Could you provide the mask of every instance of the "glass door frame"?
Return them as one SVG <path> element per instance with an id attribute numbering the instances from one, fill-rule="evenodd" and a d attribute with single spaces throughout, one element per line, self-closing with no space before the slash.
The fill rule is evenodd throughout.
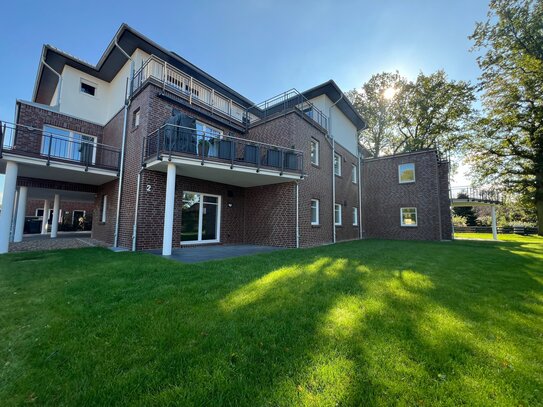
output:
<path id="1" fill-rule="evenodd" d="M 221 219 L 221 206 L 222 200 L 221 195 L 212 194 L 199 192 L 187 191 L 182 191 L 182 197 L 185 193 L 190 194 L 200 195 L 199 205 L 198 226 L 198 240 L 184 241 L 180 240 L 180 245 L 186 245 L 220 243 Z M 212 240 L 202 240 L 204 205 L 204 197 L 206 196 L 217 198 L 217 211 L 216 230 L 216 234 L 217 238 Z M 183 222 L 182 213 L 181 215 L 181 222 Z"/>

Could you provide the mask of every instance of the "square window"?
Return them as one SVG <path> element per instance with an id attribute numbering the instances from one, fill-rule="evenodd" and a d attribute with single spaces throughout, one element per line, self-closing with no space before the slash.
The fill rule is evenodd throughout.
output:
<path id="1" fill-rule="evenodd" d="M 400 164 L 398 167 L 399 179 L 399 183 L 408 183 L 415 182 L 415 164 L 413 163 L 408 163 L 406 164 Z"/>
<path id="2" fill-rule="evenodd" d="M 319 165 L 319 143 L 317 140 L 313 139 L 311 141 L 311 163 L 315 165 Z"/>
<path id="3" fill-rule="evenodd" d="M 358 209 L 357 207 L 353 207 L 353 226 L 358 226 Z"/>
<path id="4" fill-rule="evenodd" d="M 334 160 L 333 164 L 334 168 L 334 174 L 338 176 L 341 176 L 341 157 L 339 154 L 335 153 L 334 156 Z"/>
<path id="5" fill-rule="evenodd" d="M 320 222 L 319 215 L 319 200 L 317 199 L 312 199 L 311 202 L 311 225 L 319 225 L 319 220 Z"/>
<path id="6" fill-rule="evenodd" d="M 87 82 L 85 82 L 82 80 L 81 79 L 80 86 L 80 91 L 91 96 L 95 96 L 96 92 L 96 86 L 93 85 Z"/>
<path id="7" fill-rule="evenodd" d="M 335 204 L 334 209 L 334 222 L 336 226 L 338 226 L 342 225 L 342 208 L 341 204 Z"/>
<path id="8" fill-rule="evenodd" d="M 358 182 L 358 175 L 357 166 L 353 164 L 352 165 L 352 174 L 351 179 L 352 177 L 352 182 L 353 184 L 357 184 Z"/>
<path id="9" fill-rule="evenodd" d="M 401 226 L 412 227 L 417 226 L 417 210 L 414 206 L 409 208 L 401 208 Z"/>

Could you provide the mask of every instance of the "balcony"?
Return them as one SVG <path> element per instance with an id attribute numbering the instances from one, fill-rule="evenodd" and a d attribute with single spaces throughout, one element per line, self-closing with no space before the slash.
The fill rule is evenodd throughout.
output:
<path id="1" fill-rule="evenodd" d="M 48 178 L 74 182 L 82 182 L 81 176 L 76 173 L 86 172 L 95 175 L 84 178 L 84 183 L 100 184 L 116 178 L 119 170 L 120 160 L 120 149 L 96 142 L 94 137 L 82 135 L 77 133 L 62 129 L 55 131 L 48 131 L 46 126 L 42 129 L 32 127 L 19 124 L 5 123 L 0 123 L 0 159 L 16 161 L 24 165 L 25 170 L 20 175 L 38 178 Z"/>
<path id="2" fill-rule="evenodd" d="M 142 164 L 148 168 L 165 169 L 164 159 L 183 167 L 179 174 L 243 187 L 279 183 L 303 178 L 303 155 L 301 151 L 230 136 L 170 124 L 166 124 L 143 139 Z"/>
<path id="3" fill-rule="evenodd" d="M 494 189 L 490 189 L 467 187 L 456 187 L 450 189 L 451 206 L 485 206 L 498 205 L 503 203 L 503 198 L 500 192 Z"/>
<path id="4" fill-rule="evenodd" d="M 186 100 L 191 104 L 199 105 L 209 111 L 225 118 L 233 121 L 240 125 L 244 123 L 246 115 L 246 108 L 211 88 L 194 78 L 188 75 L 164 61 L 152 55 L 135 74 L 132 86 L 132 92 L 135 92 L 144 85 L 147 81 L 152 80 L 166 91 L 166 90 Z"/>

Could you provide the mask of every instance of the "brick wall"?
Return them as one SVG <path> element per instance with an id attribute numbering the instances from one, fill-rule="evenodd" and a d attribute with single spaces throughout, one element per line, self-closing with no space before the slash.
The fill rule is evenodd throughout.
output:
<path id="1" fill-rule="evenodd" d="M 111 245 L 114 243 L 114 237 L 117 202 L 117 192 L 118 180 L 114 180 L 101 186 L 95 198 L 93 209 L 92 238 L 103 241 Z M 105 222 L 102 222 L 102 200 L 104 195 L 107 195 L 106 210 L 106 218 Z"/>
<path id="2" fill-rule="evenodd" d="M 443 209 L 444 205 L 440 191 L 447 188 L 440 188 L 438 162 L 436 151 L 423 151 L 414 153 L 364 160 L 362 166 L 362 198 L 363 238 L 374 238 L 426 240 L 440 240 L 442 236 L 442 222 L 446 222 Z M 417 227 L 402 227 L 400 221 L 400 211 L 401 207 L 417 207 Z M 398 177 L 398 165 L 406 163 L 415 163 L 415 182 L 400 184 Z M 441 186 L 445 187 L 445 177 L 441 181 Z"/>
<path id="3" fill-rule="evenodd" d="M 453 237 L 453 231 L 451 210 L 450 206 L 449 189 L 450 188 L 449 181 L 449 161 L 441 161 L 438 163 L 439 179 L 439 196 L 441 211 L 441 224 L 442 240 L 451 240 Z"/>

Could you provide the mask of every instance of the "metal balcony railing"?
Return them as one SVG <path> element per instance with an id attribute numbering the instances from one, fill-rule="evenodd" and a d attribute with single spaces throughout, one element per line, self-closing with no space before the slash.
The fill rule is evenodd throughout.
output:
<path id="1" fill-rule="evenodd" d="M 201 105 L 213 113 L 217 113 L 229 119 L 232 119 L 240 124 L 244 123 L 246 115 L 246 108 L 192 77 L 155 56 L 151 56 L 135 74 L 132 86 L 132 92 L 137 91 L 147 80 L 151 79 L 157 82 L 163 89 L 182 97 L 191 103 Z"/>
<path id="2" fill-rule="evenodd" d="M 490 189 L 470 187 L 455 187 L 450 189 L 450 199 L 456 201 L 477 202 L 488 203 L 492 203 L 499 204 L 503 202 L 503 198 L 501 192 L 495 189 Z"/>
<path id="3" fill-rule="evenodd" d="M 44 159 L 48 165 L 52 161 L 70 163 L 80 165 L 86 168 L 97 168 L 118 171 L 120 164 L 120 150 L 114 147 L 95 142 L 92 137 L 72 133 L 68 136 L 25 125 L 0 122 L 0 158 L 4 152 L 23 156 Z"/>
<path id="4" fill-rule="evenodd" d="M 270 169 L 280 171 L 281 175 L 285 172 L 303 174 L 303 155 L 301 151 L 235 137 L 170 124 L 166 124 L 144 138 L 143 143 L 142 161 L 143 165 L 148 161 L 154 159 L 160 160 L 164 157 L 186 157 L 200 160 L 202 165 L 208 162 L 217 162 L 230 164 L 230 168 L 237 166 L 242 166 L 255 168 L 257 172 L 263 169 Z"/>
<path id="5" fill-rule="evenodd" d="M 295 109 L 304 114 L 322 127 L 328 130 L 328 117 L 303 95 L 295 89 L 291 89 L 253 106 L 247 109 L 247 124 L 251 125 L 288 111 Z"/>

